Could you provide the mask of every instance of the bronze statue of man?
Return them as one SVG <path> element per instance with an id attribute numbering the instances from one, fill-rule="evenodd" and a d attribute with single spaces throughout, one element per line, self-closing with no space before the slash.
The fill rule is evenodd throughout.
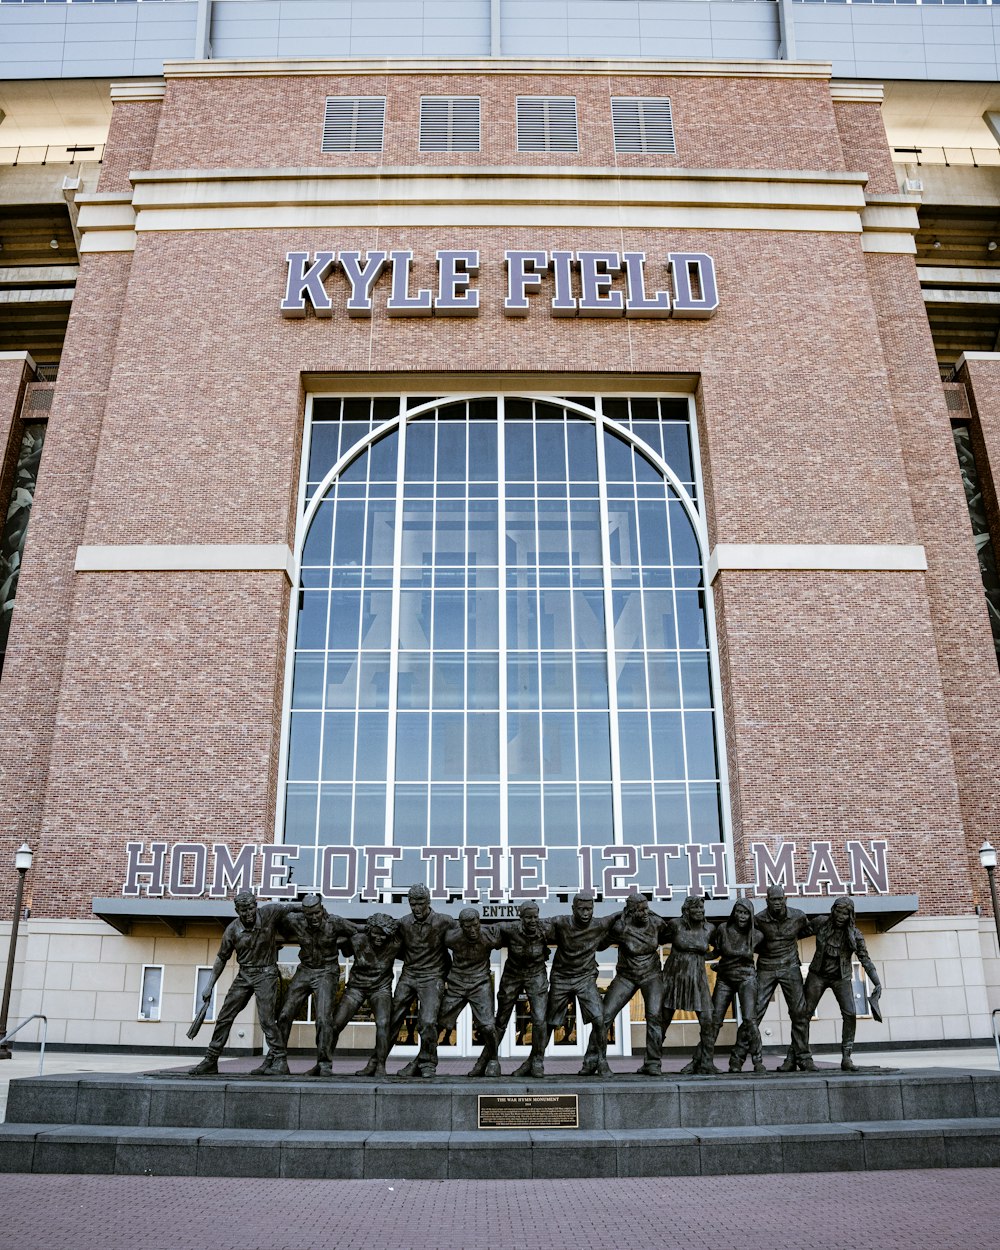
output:
<path id="1" fill-rule="evenodd" d="M 850 1072 L 858 1071 L 852 1059 L 857 1023 L 857 1011 L 854 999 L 852 979 L 852 960 L 856 957 L 874 986 L 869 1000 L 878 1019 L 878 1000 L 882 991 L 880 979 L 868 952 L 864 937 L 855 925 L 855 908 L 852 899 L 844 897 L 834 903 L 829 916 L 812 923 L 816 938 L 816 950 L 808 971 L 804 988 L 806 1021 L 811 1019 L 824 992 L 828 989 L 832 990 L 842 1014 L 841 1069 Z"/>
<path id="2" fill-rule="evenodd" d="M 386 1075 L 385 1063 L 390 1047 L 390 1022 L 392 1006 L 392 978 L 394 961 L 399 948 L 397 922 L 385 913 L 375 913 L 368 917 L 363 928 L 357 926 L 344 945 L 353 956 L 353 963 L 345 991 L 332 1021 L 333 1047 L 346 1026 L 366 1002 L 370 1004 L 375 1019 L 376 1033 L 375 1051 L 365 1067 L 355 1075 L 381 1077 Z"/>
<path id="3" fill-rule="evenodd" d="M 518 909 L 519 921 L 498 925 L 507 955 L 498 989 L 496 1023 L 498 1045 L 502 1040 L 519 997 L 522 993 L 527 997 L 531 1014 L 531 1054 L 514 1072 L 513 1076 L 538 1078 L 544 1075 L 544 1054 L 547 1042 L 546 1021 L 548 992 L 547 963 L 550 954 L 546 927 L 540 918 L 538 904 L 525 900 Z"/>
<path id="4" fill-rule="evenodd" d="M 339 983 L 340 968 L 338 942 L 355 931 L 356 926 L 346 919 L 328 914 L 319 895 L 311 894 L 303 898 L 301 912 L 292 912 L 283 919 L 282 928 L 284 935 L 299 944 L 299 963 L 288 990 L 277 1022 L 286 1047 L 292 1025 L 309 997 L 313 996 L 317 1050 L 317 1062 L 305 1075 L 331 1076 L 332 1072 L 331 1061 L 335 1040 L 332 1034 L 332 1019 Z"/>
<path id="5" fill-rule="evenodd" d="M 278 932 L 281 922 L 292 913 L 301 909 L 299 904 L 258 904 L 252 891 L 241 891 L 234 900 L 237 917 L 226 928 L 213 966 L 211 979 L 203 994 L 204 1003 L 209 1002 L 214 988 L 231 955 L 235 952 L 239 970 L 225 997 L 204 1059 L 190 1071 L 191 1076 L 218 1072 L 218 1059 L 227 1042 L 235 1018 L 253 997 L 256 1001 L 261 1027 L 269 1048 L 269 1056 L 252 1074 L 288 1075 L 286 1045 L 276 1019 L 280 979 L 277 963 Z"/>
<path id="6" fill-rule="evenodd" d="M 481 915 L 475 907 L 466 907 L 460 912 L 457 926 L 448 931 L 445 943 L 452 956 L 452 964 L 447 976 L 438 1021 L 439 1030 L 451 1030 L 466 1004 L 471 1007 L 474 1022 L 483 1037 L 482 1055 L 468 1076 L 500 1077 L 501 1071 L 497 1056 L 498 1044 L 490 965 L 492 951 L 500 948 L 502 939 L 498 927 L 481 925 Z"/>
<path id="7" fill-rule="evenodd" d="M 403 968 L 393 996 L 389 1045 L 393 1043 L 413 1001 L 417 1002 L 420 1047 L 418 1055 L 401 1069 L 399 1075 L 429 1077 L 435 1075 L 437 1064 L 438 1018 L 445 980 L 450 966 L 450 957 L 444 940 L 453 922 L 449 917 L 431 910 L 429 889 L 421 883 L 410 887 L 408 898 L 411 914 L 399 922 L 398 934 Z"/>
<path id="8" fill-rule="evenodd" d="M 758 949 L 756 1006 L 754 1014 L 755 1022 L 759 1025 L 776 990 L 780 984 L 788 1010 L 791 1026 L 791 1046 L 785 1060 L 779 1067 L 779 1072 L 816 1071 L 809 1047 L 808 1036 L 809 1014 L 806 1007 L 798 950 L 798 939 L 811 935 L 812 929 L 808 918 L 802 911 L 788 907 L 784 891 L 780 883 L 768 886 L 765 909 L 755 916 L 755 925 L 763 937 Z M 738 1037 L 730 1058 L 730 1071 L 739 1071 L 745 1061 L 749 1046 L 748 1039 Z"/>
<path id="9" fill-rule="evenodd" d="M 659 950 L 663 920 L 649 910 L 648 902 L 641 894 L 631 893 L 624 909 L 614 921 L 608 937 L 619 947 L 616 974 L 603 998 L 603 1036 L 616 1017 L 638 991 L 642 993 L 646 1019 L 646 1043 L 644 1061 L 638 1072 L 643 1075 L 660 1075 L 662 1070 L 663 1025 L 662 1021 L 663 991 Z M 588 1059 L 595 1054 L 598 1029 L 593 1029 L 587 1049 Z"/>
<path id="10" fill-rule="evenodd" d="M 556 947 L 550 976 L 546 1024 L 547 1036 L 563 1021 L 567 1008 L 577 1001 L 585 1022 L 590 1024 L 596 1037 L 595 1054 L 585 1058 L 579 1074 L 609 1076 L 611 1071 L 606 1058 L 606 1033 L 603 1023 L 603 1003 L 597 986 L 598 968 L 596 953 L 610 944 L 610 930 L 617 918 L 618 912 L 598 919 L 594 917 L 594 898 L 590 892 L 581 892 L 574 897 L 571 914 L 557 917 L 549 921 L 549 934 Z"/>

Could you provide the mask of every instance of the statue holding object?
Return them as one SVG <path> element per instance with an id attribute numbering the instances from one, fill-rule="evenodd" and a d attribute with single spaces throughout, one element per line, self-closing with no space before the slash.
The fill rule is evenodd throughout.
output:
<path id="1" fill-rule="evenodd" d="M 202 1023 L 215 986 L 233 952 L 240 968 L 225 997 L 204 1059 L 190 1071 L 191 1076 L 218 1073 L 218 1060 L 227 1042 L 236 1016 L 254 997 L 256 1001 L 261 1027 L 269 1048 L 269 1055 L 253 1074 L 288 1074 L 286 1045 L 277 1022 L 280 975 L 277 964 L 279 926 L 290 914 L 301 911 L 300 903 L 258 905 L 255 895 L 249 891 L 241 891 L 234 900 L 237 916 L 225 929 L 208 986 L 203 993 L 203 1006 L 187 1035 L 193 1039 Z"/>
<path id="2" fill-rule="evenodd" d="M 873 1016 L 882 1022 L 878 1003 L 882 990 L 880 979 L 868 952 L 864 938 L 856 926 L 854 902 L 844 896 L 835 902 L 828 917 L 812 923 L 816 938 L 816 950 L 807 974 L 804 990 L 806 1019 L 810 1021 L 823 994 L 828 989 L 832 990 L 842 1014 L 841 1065 L 842 1071 L 857 1072 L 852 1056 L 857 1026 L 857 1011 L 853 994 L 852 963 L 856 956 L 874 986 L 869 1001 Z M 791 1052 L 785 1062 L 792 1058 Z"/>

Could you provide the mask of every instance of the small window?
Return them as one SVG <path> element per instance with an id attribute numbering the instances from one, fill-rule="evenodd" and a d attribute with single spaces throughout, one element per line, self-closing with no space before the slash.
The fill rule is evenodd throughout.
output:
<path id="1" fill-rule="evenodd" d="M 211 981 L 213 966 L 198 966 L 196 972 L 192 1019 L 200 1011 L 204 993 Z M 213 986 L 211 999 L 205 1017 L 205 1022 L 214 1022 L 216 1018 L 216 996 L 217 986 Z"/>
<path id="2" fill-rule="evenodd" d="M 419 150 L 423 152 L 480 151 L 480 97 L 421 97 L 420 114 Z"/>
<path id="3" fill-rule="evenodd" d="M 517 150 L 524 152 L 578 152 L 578 133 L 576 100 L 572 97 L 518 97 L 516 103 L 517 135 Z"/>
<path id="4" fill-rule="evenodd" d="M 676 151 L 670 100 L 666 98 L 628 98 L 618 97 L 611 100 L 615 151 L 622 153 L 672 153 Z"/>
<path id="5" fill-rule="evenodd" d="M 385 108 L 385 97 L 327 97 L 322 146 L 322 152 L 379 152 L 383 151 Z"/>
<path id="6" fill-rule="evenodd" d="M 152 1021 L 159 1021 L 161 1016 L 161 1009 L 163 970 L 163 965 L 144 965 L 142 970 L 141 988 L 138 1019 Z"/>

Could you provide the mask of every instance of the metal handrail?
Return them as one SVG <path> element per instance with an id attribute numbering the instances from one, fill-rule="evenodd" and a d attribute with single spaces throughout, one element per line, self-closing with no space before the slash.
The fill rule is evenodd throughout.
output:
<path id="1" fill-rule="evenodd" d="M 998 1061 L 998 1066 L 1000 1066 L 1000 1033 L 998 1030 L 997 1018 L 1000 1013 L 1000 1008 L 995 1008 L 991 1014 L 991 1019 L 993 1035 Z"/>
<path id="2" fill-rule="evenodd" d="M 37 1013 L 28 1017 L 15 1028 L 4 1035 L 0 1040 L 0 1046 L 4 1045 L 28 1024 L 37 1019 L 43 1023 L 38 1074 L 40 1077 L 43 1073 L 44 1058 L 47 1033 L 47 1017 L 43 1014 Z"/>

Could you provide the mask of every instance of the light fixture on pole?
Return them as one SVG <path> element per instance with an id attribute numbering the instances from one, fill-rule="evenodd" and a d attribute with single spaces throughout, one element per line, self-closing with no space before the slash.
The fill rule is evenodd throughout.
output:
<path id="1" fill-rule="evenodd" d="M 998 938 L 998 945 L 1000 945 L 1000 906 L 998 900 L 995 876 L 998 859 L 998 852 L 987 839 L 979 849 L 979 857 L 981 865 L 986 871 L 989 882 L 994 920 Z"/>
<path id="2" fill-rule="evenodd" d="M 30 847 L 25 841 L 15 852 L 14 865 L 18 875 L 15 909 L 13 915 L 2 1001 L 0 1005 L 0 1038 L 5 1037 L 8 1029 L 8 1014 L 12 985 L 17 939 L 22 906 L 25 878 L 32 864 L 32 852 Z M 0 1060 L 13 1058 L 9 1045 L 3 1043 L 0 1047 Z"/>

